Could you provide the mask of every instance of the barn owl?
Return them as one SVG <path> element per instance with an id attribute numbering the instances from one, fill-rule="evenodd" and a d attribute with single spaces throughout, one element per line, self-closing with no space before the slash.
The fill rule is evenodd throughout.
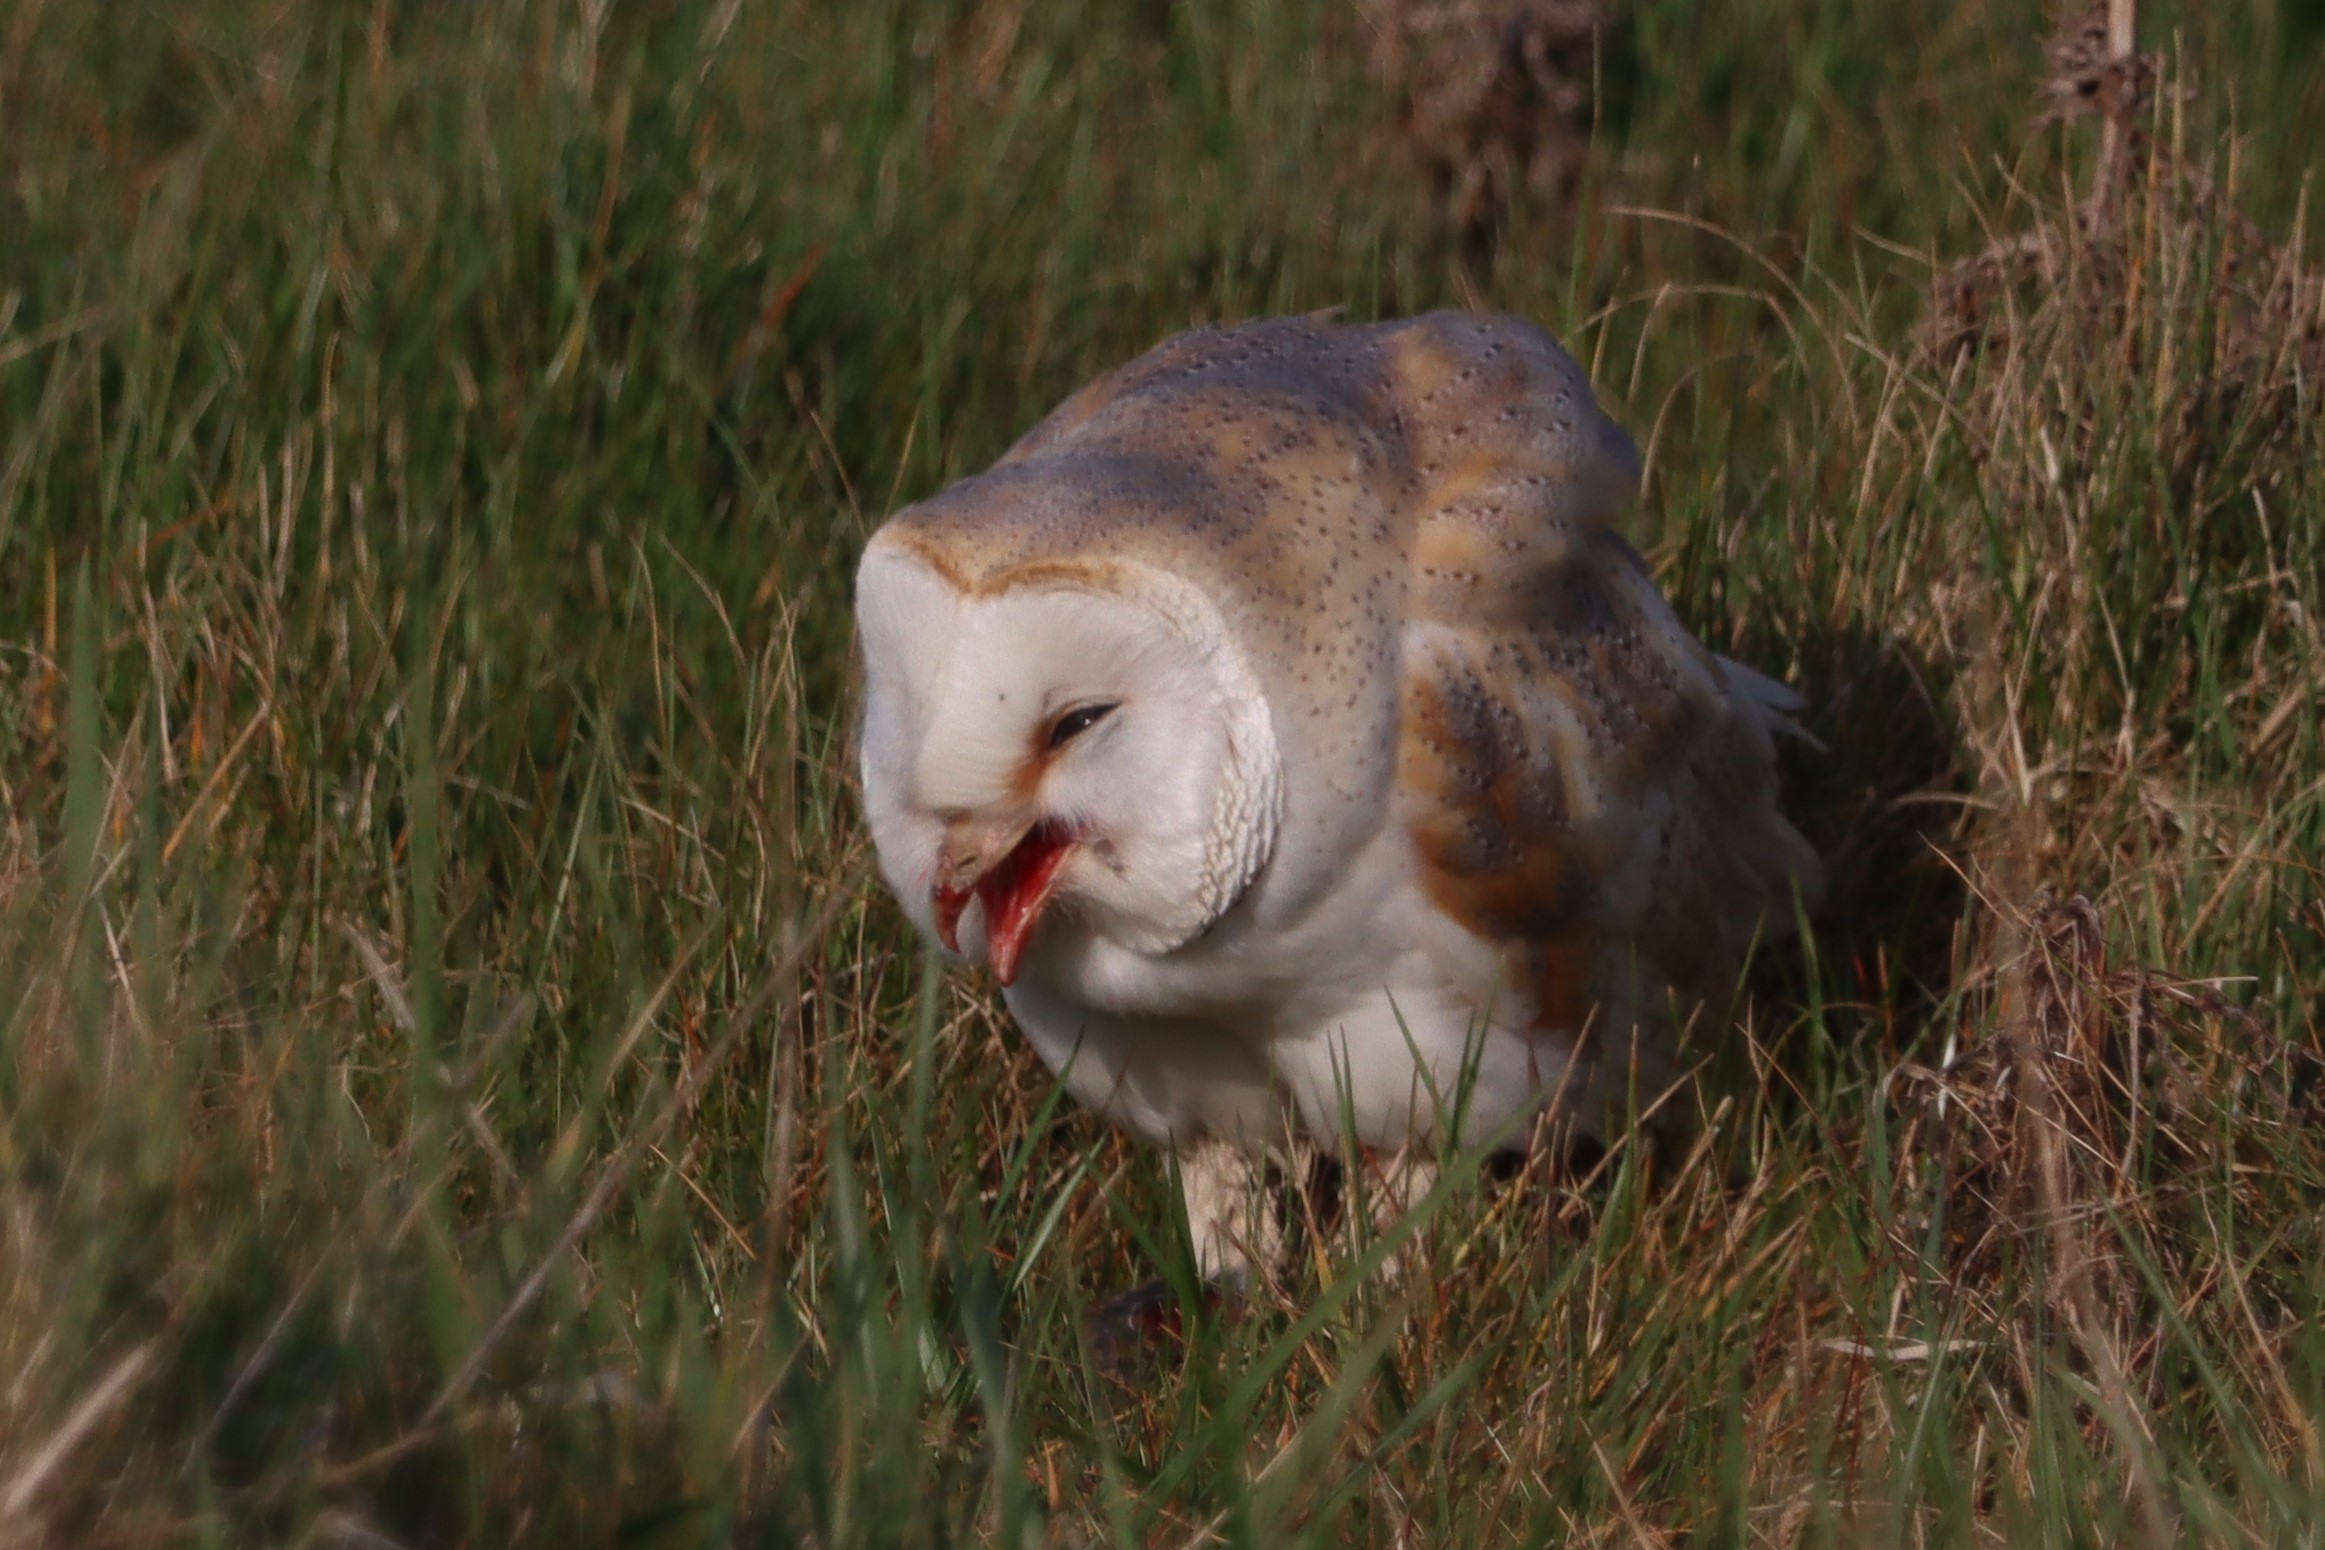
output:
<path id="1" fill-rule="evenodd" d="M 1206 1275 L 1237 1276 L 1262 1252 L 1238 1181 L 1288 1139 L 1420 1159 L 1459 1142 L 1518 1144 L 1547 1117 L 1585 1134 L 1671 1054 L 1676 1018 L 1727 987 L 1753 939 L 1781 934 L 1822 887 L 1817 856 L 1779 811 L 1773 738 L 1800 704 L 1790 690 L 1694 641 L 1612 522 L 1640 478 L 1634 448 L 1553 338 L 1520 320 L 1445 313 L 1364 327 L 1285 318 L 1181 335 L 1075 393 L 987 470 L 891 517 L 866 546 L 855 584 L 863 674 L 862 794 L 881 873 L 909 916 L 953 952 L 989 965 L 1028 1041 L 1078 1101 L 1179 1158 L 1193 1244 Z"/>

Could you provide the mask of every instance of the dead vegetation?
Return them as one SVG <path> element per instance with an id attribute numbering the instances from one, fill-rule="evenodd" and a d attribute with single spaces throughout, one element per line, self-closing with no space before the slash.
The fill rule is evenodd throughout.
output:
<path id="1" fill-rule="evenodd" d="M 2309 266 L 2299 248 L 2279 245 L 2246 216 L 2233 197 L 2234 170 L 2223 176 L 2189 152 L 2181 108 L 2198 88 L 2164 51 L 2133 51 L 2131 0 L 2096 0 L 2064 9 L 2044 51 L 2048 68 L 2030 133 L 2056 125 L 2097 127 L 2088 190 L 2078 201 L 1946 267 L 1934 280 L 1922 346 L 1942 370 L 1978 352 L 2006 348 L 2014 334 L 2069 328 L 2124 341 L 2126 350 L 2106 363 L 2119 371 L 2170 369 L 2149 340 L 2125 331 L 2154 291 L 2163 297 L 2162 313 L 2199 308 L 2210 317 L 2201 396 L 2180 406 L 2181 434 L 2194 438 L 2248 395 L 2262 394 L 2271 423 L 2296 410 L 2295 375 L 2307 377 L 2312 410 L 2320 368 L 2325 368 L 2325 273 Z"/>
<path id="2" fill-rule="evenodd" d="M 1555 211 L 1570 210 L 1586 164 L 1593 125 L 1593 89 L 1611 8 L 1606 0 L 1380 0 L 1375 15 L 1375 66 L 1395 96 L 1397 121 L 1408 147 L 1427 173 L 1445 230 L 1473 271 L 1488 268 L 1515 199 L 1530 194 Z"/>
<path id="3" fill-rule="evenodd" d="M 2242 1172 L 2318 1121 L 2318 1053 L 2283 1040 L 2208 984 L 2109 961 L 2107 923 L 2090 899 L 2079 896 L 2021 907 L 1990 905 L 1996 961 L 1975 967 L 1956 1038 L 1947 1041 L 1941 1066 L 1902 1065 L 1894 1078 L 1901 1211 L 1891 1231 L 1896 1252 L 1933 1258 L 1974 1325 L 2014 1334 L 2013 1384 L 2022 1398 L 2038 1391 L 2045 1328 L 2065 1332 L 2099 1399 L 2092 1422 L 2111 1430 L 2159 1544 L 2167 1540 L 2140 1417 L 2171 1401 L 2170 1349 L 2154 1326 L 2156 1283 L 2183 1284 L 2192 1198 L 2211 1185 L 2233 1197 Z M 2265 1285 L 2286 1266 L 2253 1264 L 2244 1273 Z M 2281 1419 L 2299 1427 L 2303 1412 L 2295 1405 Z M 2268 1211 L 2267 1190 L 2244 1202 Z"/>
<path id="4" fill-rule="evenodd" d="M 1890 1226 L 1892 1251 L 1933 1269 L 1983 1340 L 2000 1340 L 2020 1461 L 2040 1434 L 2038 1395 L 2054 1363 L 2075 1374 L 2086 1400 L 2074 1422 L 2093 1453 L 2113 1458 L 2144 1543 L 2174 1543 L 2191 1527 L 2165 1477 L 2155 1419 L 2187 1404 L 2188 1371 L 2169 1331 L 2210 1296 L 2234 1298 L 2252 1333 L 2249 1376 L 2265 1399 L 2263 1429 L 2318 1467 L 2313 1425 L 2281 1362 L 2299 1260 L 2274 1248 L 2225 1268 L 2212 1255 L 2221 1213 L 2279 1214 L 2307 1183 L 2279 1172 L 2320 1121 L 2314 1028 L 2276 1025 L 2240 1004 L 2236 985 L 2173 967 L 2172 956 L 2248 883 L 2299 932 L 2317 910 L 2314 867 L 2269 868 L 2271 815 L 2304 801 L 2314 771 L 2288 751 L 2319 690 L 2317 624 L 2294 599 L 2297 562 L 2271 512 L 2315 497 L 2325 278 L 2243 216 L 2226 177 L 2198 165 L 2180 141 L 2185 74 L 2171 55 L 2131 51 L 2131 5 L 2104 1 L 2061 17 L 2033 133 L 2057 123 L 2093 127 L 2088 192 L 1956 263 L 1933 284 L 1914 363 L 1965 445 L 1980 503 L 2014 558 L 2001 577 L 1957 549 L 1922 621 L 1954 681 L 1976 790 L 1948 842 L 1971 899 L 1951 972 L 1949 1033 L 1933 1059 L 1903 1061 L 1890 1079 L 1899 1209 Z M 2205 683 L 2182 633 L 2211 586 L 2251 595 L 2224 650 L 2251 673 L 2244 686 Z M 2120 915 L 2155 919 L 2159 899 L 2180 898 L 2176 924 L 2131 952 Z M 2210 727 L 2242 754 L 2224 780 L 2198 730 Z"/>

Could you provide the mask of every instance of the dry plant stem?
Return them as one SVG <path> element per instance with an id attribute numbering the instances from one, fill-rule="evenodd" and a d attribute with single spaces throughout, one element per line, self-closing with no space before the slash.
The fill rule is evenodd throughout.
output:
<path id="1" fill-rule="evenodd" d="M 2129 127 L 2116 112 L 2103 115 L 2100 167 L 2090 200 L 2094 211 L 2104 213 L 2124 175 Z M 2119 67 L 2132 58 L 2135 50 L 2136 26 L 2136 0 L 2107 0 L 2106 50 L 2109 64 Z"/>
<path id="2" fill-rule="evenodd" d="M 2077 898 L 2064 909 L 2072 924 L 2060 937 L 2039 930 L 2025 934 L 2017 1008 L 2006 998 L 2002 1012 L 2014 1048 L 2020 1144 L 2030 1161 L 2040 1229 L 2047 1244 L 2054 1301 L 2093 1372 L 2103 1412 L 2120 1456 L 2150 1545 L 2159 1550 L 2178 1541 L 2152 1466 L 2154 1436 L 2142 1421 L 2104 1309 L 2095 1269 L 2101 1257 L 2092 1232 L 2106 1216 L 2105 1202 L 2086 1199 L 2073 1153 L 2091 1128 L 2091 1117 L 2075 1121 L 2054 1076 L 2061 1062 L 2096 1076 L 2104 1059 L 2105 1022 L 2096 994 L 2104 974 L 2098 917 L 2086 901 Z M 2085 1090 L 2086 1103 L 2098 1097 L 2095 1090 Z"/>
<path id="3" fill-rule="evenodd" d="M 0 1534 L 10 1535 L 32 1525 L 29 1515 L 47 1481 L 105 1416 L 126 1398 L 153 1358 L 154 1346 L 149 1343 L 138 1346 L 116 1362 L 79 1401 L 43 1446 L 32 1455 L 0 1491 Z"/>

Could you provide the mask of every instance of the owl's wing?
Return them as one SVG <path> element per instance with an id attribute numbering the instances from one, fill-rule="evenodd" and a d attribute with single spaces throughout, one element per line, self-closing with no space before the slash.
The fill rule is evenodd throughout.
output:
<path id="1" fill-rule="evenodd" d="M 1542 1017 L 1574 1017 L 1586 977 L 1565 968 L 1630 942 L 1674 985 L 1713 995 L 1756 937 L 1783 934 L 1795 919 L 1795 891 L 1813 909 L 1823 886 L 1816 854 L 1778 811 L 1774 737 L 1801 703 L 1788 689 L 1703 647 L 1685 631 L 1635 551 L 1607 524 L 1636 487 L 1637 465 L 1627 437 L 1598 411 L 1582 371 L 1538 330 L 1509 325 L 1421 341 L 1400 353 L 1406 420 L 1422 502 L 1405 634 L 1398 788 L 1432 900 L 1483 938 L 1530 952 L 1544 977 Z"/>

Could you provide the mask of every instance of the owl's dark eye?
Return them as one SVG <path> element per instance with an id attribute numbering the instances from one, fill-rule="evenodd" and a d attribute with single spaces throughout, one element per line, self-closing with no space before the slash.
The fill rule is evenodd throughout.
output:
<path id="1" fill-rule="evenodd" d="M 1049 736 L 1049 747 L 1054 750 L 1097 724 L 1118 708 L 1118 703 L 1101 703 L 1076 708 L 1065 713 L 1054 723 Z"/>

